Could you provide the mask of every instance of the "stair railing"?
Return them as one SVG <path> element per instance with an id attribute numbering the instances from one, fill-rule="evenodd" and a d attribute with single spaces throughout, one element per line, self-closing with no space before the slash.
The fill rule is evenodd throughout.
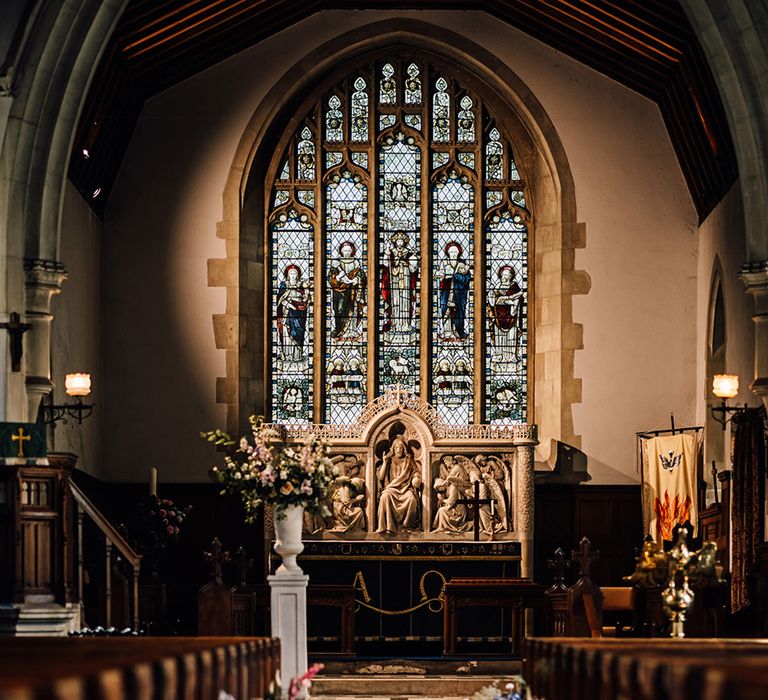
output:
<path id="1" fill-rule="evenodd" d="M 77 578 L 79 599 L 82 607 L 84 603 L 84 565 L 83 542 L 83 525 L 86 514 L 105 537 L 105 589 L 106 596 L 105 627 L 111 627 L 112 571 L 112 560 L 113 548 L 119 552 L 132 569 L 131 584 L 132 611 L 131 616 L 133 630 L 138 630 L 139 604 L 139 575 L 142 556 L 134 551 L 125 539 L 112 524 L 96 507 L 74 481 L 70 480 L 71 491 L 76 503 L 77 529 Z"/>

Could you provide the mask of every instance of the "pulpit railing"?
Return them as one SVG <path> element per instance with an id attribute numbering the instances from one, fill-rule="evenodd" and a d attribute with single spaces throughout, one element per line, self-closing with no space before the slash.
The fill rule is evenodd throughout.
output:
<path id="1" fill-rule="evenodd" d="M 112 578 L 114 558 L 117 551 L 131 569 L 130 594 L 131 625 L 134 630 L 138 630 L 139 600 L 139 575 L 142 556 L 133 550 L 126 540 L 99 510 L 74 481 L 70 479 L 70 488 L 76 504 L 77 544 L 77 582 L 80 604 L 84 607 L 84 576 L 85 568 L 83 528 L 86 515 L 104 536 L 105 546 L 104 572 L 105 578 L 105 627 L 112 626 Z"/>

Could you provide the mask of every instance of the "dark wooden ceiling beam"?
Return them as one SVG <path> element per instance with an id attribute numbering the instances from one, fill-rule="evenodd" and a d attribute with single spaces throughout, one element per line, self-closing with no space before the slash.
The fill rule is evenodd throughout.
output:
<path id="1" fill-rule="evenodd" d="M 367 0 L 314 0 L 306 3 L 293 0 L 131 0 L 99 65 L 76 135 L 69 175 L 82 192 L 90 192 L 98 185 L 106 191 L 92 206 L 102 209 L 120 166 L 145 99 L 324 9 L 445 9 L 482 10 L 658 103 L 700 217 L 718 201 L 736 177 L 735 155 L 725 115 L 706 60 L 681 8 L 672 0 Z M 90 159 L 77 158 L 85 142 L 93 145 Z"/>

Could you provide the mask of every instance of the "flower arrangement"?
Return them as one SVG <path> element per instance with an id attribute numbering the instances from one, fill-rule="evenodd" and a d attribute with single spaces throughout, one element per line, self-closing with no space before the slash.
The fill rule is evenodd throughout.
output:
<path id="1" fill-rule="evenodd" d="M 328 504 L 329 487 L 338 474 L 328 455 L 328 445 L 313 436 L 299 448 L 284 444 L 274 430 L 264 423 L 262 417 L 250 416 L 251 429 L 250 440 L 244 437 L 237 443 L 225 432 L 217 430 L 200 433 L 202 437 L 215 445 L 233 448 L 224 458 L 224 466 L 212 468 L 212 475 L 223 485 L 222 492 L 240 495 L 246 509 L 246 522 L 253 522 L 260 507 L 264 504 L 274 506 L 277 520 L 284 517 L 284 509 L 291 505 L 301 505 L 310 513 L 326 517 L 330 515 Z"/>
<path id="2" fill-rule="evenodd" d="M 475 692 L 469 700 L 524 700 L 527 696 L 526 684 L 521 676 L 512 676 L 506 683 L 503 681 L 498 681 Z"/>
<path id="3" fill-rule="evenodd" d="M 134 514 L 128 528 L 123 526 L 122 531 L 130 543 L 142 556 L 142 572 L 154 580 L 158 578 L 159 566 L 166 553 L 168 546 L 176 542 L 183 526 L 191 511 L 192 506 L 179 506 L 170 499 L 161 499 L 151 493 L 140 500 L 138 509 Z"/>
<path id="4" fill-rule="evenodd" d="M 177 539 L 182 525 L 191 511 L 191 506 L 178 506 L 170 499 L 161 499 L 154 495 L 150 495 L 142 503 L 142 519 L 146 529 L 158 541 L 165 545 Z"/>

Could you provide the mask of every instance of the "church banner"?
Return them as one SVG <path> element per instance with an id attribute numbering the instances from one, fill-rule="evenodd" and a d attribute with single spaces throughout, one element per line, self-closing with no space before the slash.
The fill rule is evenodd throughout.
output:
<path id="1" fill-rule="evenodd" d="M 44 458 L 46 454 L 46 440 L 44 426 L 36 423 L 6 422 L 0 422 L 0 457 L 6 464 L 20 460 Z"/>
<path id="2" fill-rule="evenodd" d="M 643 487 L 644 519 L 647 531 L 656 542 L 672 539 L 672 531 L 675 525 L 690 521 L 696 532 L 697 522 L 696 489 L 696 469 L 699 444 L 695 436 L 686 433 L 681 434 L 648 438 L 643 441 Z"/>

